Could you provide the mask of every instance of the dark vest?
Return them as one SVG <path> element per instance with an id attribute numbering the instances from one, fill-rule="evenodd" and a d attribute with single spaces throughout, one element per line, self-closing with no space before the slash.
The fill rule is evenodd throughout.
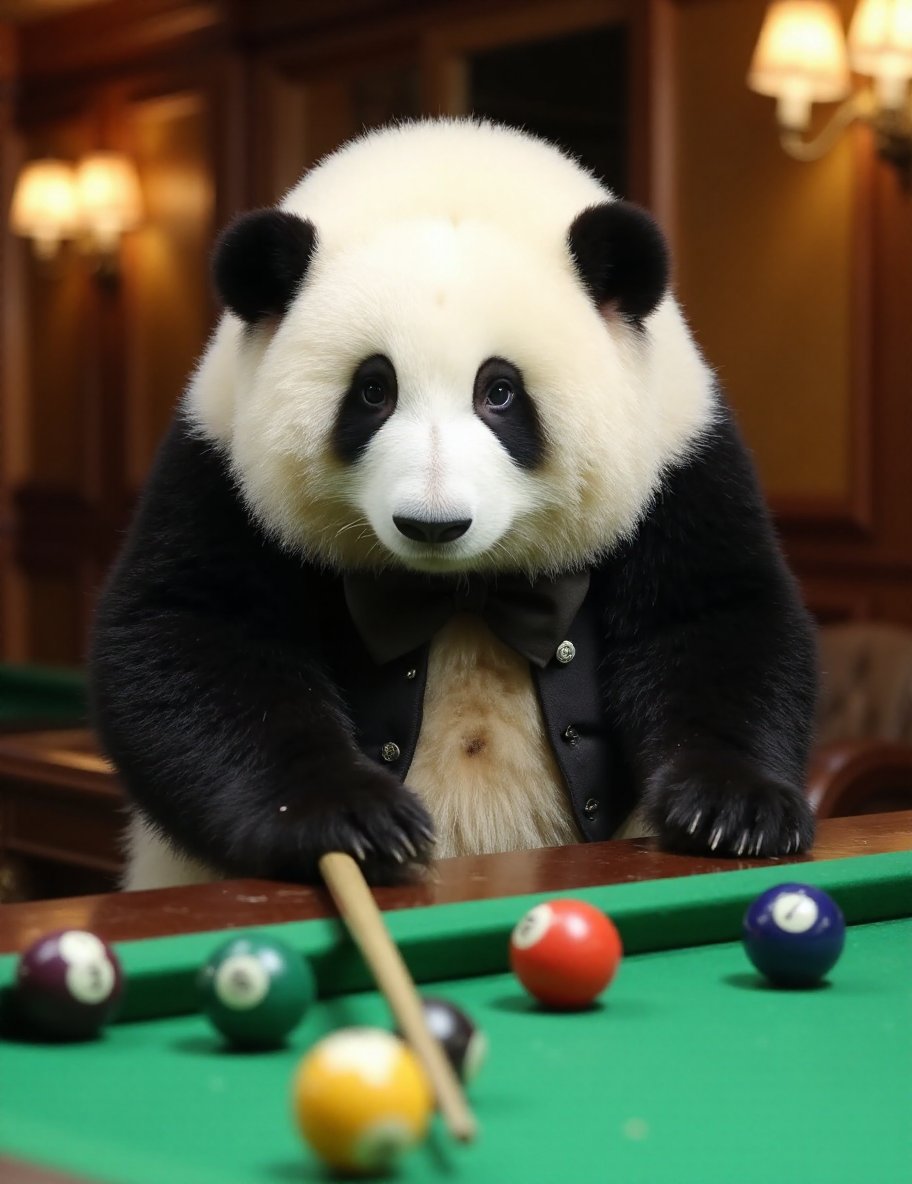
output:
<path id="1" fill-rule="evenodd" d="M 549 740 L 563 777 L 580 834 L 589 841 L 608 839 L 633 807 L 632 787 L 611 738 L 598 673 L 602 652 L 596 598 L 592 586 L 564 641 L 544 668 L 530 666 Z M 430 645 L 424 645 L 401 658 L 379 665 L 369 656 L 348 617 L 347 645 L 326 644 L 326 658 L 355 723 L 357 743 L 365 754 L 406 779 L 416 749 L 421 725 Z"/>

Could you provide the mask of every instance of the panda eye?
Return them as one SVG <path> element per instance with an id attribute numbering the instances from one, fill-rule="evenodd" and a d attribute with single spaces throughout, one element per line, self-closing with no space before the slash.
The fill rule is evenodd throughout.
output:
<path id="1" fill-rule="evenodd" d="M 484 404 L 487 409 L 494 411 L 505 411 L 512 403 L 515 396 L 515 391 L 512 383 L 505 379 L 497 379 L 488 387 L 485 395 Z"/>
<path id="2" fill-rule="evenodd" d="M 360 385 L 360 396 L 363 403 L 373 409 L 381 408 L 387 403 L 389 396 L 389 387 L 382 379 L 374 377 L 364 379 Z"/>

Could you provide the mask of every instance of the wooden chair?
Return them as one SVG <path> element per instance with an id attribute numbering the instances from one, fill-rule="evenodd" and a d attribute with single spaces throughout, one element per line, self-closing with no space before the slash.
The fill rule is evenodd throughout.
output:
<path id="1" fill-rule="evenodd" d="M 912 808 L 912 631 L 892 624 L 861 623 L 826 627 L 821 630 L 822 693 L 818 718 L 817 746 L 811 764 L 807 790 L 819 817 L 879 813 Z"/>

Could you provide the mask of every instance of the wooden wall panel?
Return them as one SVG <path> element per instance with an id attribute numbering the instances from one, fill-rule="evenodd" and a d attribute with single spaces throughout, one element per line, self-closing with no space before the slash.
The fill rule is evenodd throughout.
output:
<path id="1" fill-rule="evenodd" d="M 139 490 L 192 367 L 214 321 L 209 276 L 209 256 L 213 233 L 213 179 L 208 165 L 210 133 L 204 95 L 191 92 L 152 97 L 129 104 L 125 116 L 127 138 L 138 165 L 146 208 L 143 226 L 124 244 L 123 256 L 126 321 L 125 477 L 129 491 Z"/>
<path id="2" fill-rule="evenodd" d="M 778 145 L 772 103 L 747 91 L 744 79 L 765 0 L 506 0 L 493 8 L 488 0 L 337 0 L 266 0 L 254 6 L 224 0 L 107 0 L 91 8 L 0 35 L 0 194 L 8 198 L 19 159 L 53 150 L 74 159 L 88 148 L 116 145 L 137 157 L 148 207 L 147 223 L 124 242 L 120 284 L 98 284 L 90 261 L 69 246 L 50 268 L 39 269 L 26 245 L 0 233 L 0 656 L 63 662 L 81 659 L 92 601 L 163 430 L 215 317 L 206 261 L 215 231 L 239 209 L 276 200 L 311 162 L 362 127 L 399 115 L 462 109 L 466 53 L 626 18 L 632 33 L 632 186 L 653 207 L 672 237 L 678 262 L 676 282 L 697 336 L 732 398 L 778 514 L 784 541 L 809 603 L 823 620 L 875 618 L 912 622 L 912 470 L 907 457 L 912 417 L 912 199 L 873 155 L 866 131 L 844 139 L 833 155 L 810 167 L 786 159 Z"/>
<path id="3" fill-rule="evenodd" d="M 140 16 L 139 59 L 112 73 L 91 70 L 92 42 L 68 45 L 58 73 L 43 72 L 60 50 L 30 28 L 23 60 L 37 73 L 20 82 L 18 156 L 56 155 L 73 161 L 99 146 L 119 148 L 133 156 L 140 169 L 146 212 L 142 229 L 125 237 L 114 270 L 100 271 L 97 260 L 70 243 L 47 265 L 33 260 L 30 245 L 19 239 L 12 245 L 21 273 L 14 287 L 20 319 L 16 327 L 26 346 L 16 367 L 4 365 L 2 428 L 11 427 L 16 441 L 14 464 L 5 463 L 3 487 L 11 506 L 2 577 L 3 657 L 76 664 L 84 657 L 94 600 L 119 544 L 159 440 L 216 315 L 208 280 L 208 257 L 215 227 L 216 177 L 222 175 L 225 201 L 238 196 L 237 150 L 231 139 L 244 125 L 234 117 L 238 92 L 230 58 L 216 47 L 200 61 L 169 57 L 179 4 L 161 0 L 167 15 L 159 59 L 146 57 L 155 0 L 144 0 L 136 7 L 107 5 L 123 14 L 125 33 Z"/>
<path id="4" fill-rule="evenodd" d="M 21 405 L 11 402 L 11 391 L 17 386 L 21 388 L 21 353 L 16 344 L 22 340 L 19 275 L 13 264 L 15 243 L 7 225 L 0 227 L 0 654 L 26 652 L 18 635 L 21 606 L 13 565 L 14 530 L 13 484 L 22 474 L 18 457 L 22 451 Z M 17 67 L 17 45 L 14 29 L 0 23 L 0 209 L 9 209 L 16 174 L 20 161 L 14 130 L 14 111 L 13 98 Z"/>
<path id="5" fill-rule="evenodd" d="M 723 4 L 716 0 L 693 0 L 677 5 L 675 125 L 677 170 L 672 213 L 677 265 L 676 285 L 695 333 L 728 394 L 753 449 L 769 496 L 776 502 L 822 510 L 852 501 L 851 436 L 854 422 L 852 292 L 858 278 L 854 273 L 854 152 L 850 136 L 819 164 L 802 167 L 784 155 L 776 138 L 773 103 L 747 90 L 744 78 L 766 5 L 765 0 Z"/>
<path id="6" fill-rule="evenodd" d="M 671 232 L 678 260 L 677 282 L 695 333 L 718 370 L 753 449 L 789 555 L 811 607 L 822 619 L 885 619 L 912 625 L 912 470 L 907 457 L 912 417 L 912 200 L 888 165 L 876 157 L 870 131 L 859 124 L 821 161 L 807 165 L 789 159 L 778 145 L 773 102 L 748 92 L 743 82 L 765 4 L 760 0 L 650 0 L 648 27 L 652 62 L 650 178 L 654 204 Z M 814 116 L 819 127 L 834 109 L 829 105 Z M 839 5 L 846 17 L 854 6 L 847 0 Z"/>

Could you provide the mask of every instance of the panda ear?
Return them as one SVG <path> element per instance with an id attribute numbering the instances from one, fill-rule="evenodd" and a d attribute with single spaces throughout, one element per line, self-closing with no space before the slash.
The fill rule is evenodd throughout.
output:
<path id="1" fill-rule="evenodd" d="M 636 324 L 653 311 L 667 290 L 669 265 L 667 247 L 662 233 L 650 215 L 635 205 L 620 200 L 590 207 L 577 216 L 569 230 L 569 247 L 578 272 L 594 302 L 601 308 L 616 308 Z"/>
<path id="2" fill-rule="evenodd" d="M 276 209 L 263 209 L 241 215 L 223 231 L 213 253 L 212 269 L 216 290 L 223 304 L 248 324 L 253 324 L 266 317 L 284 315 L 300 287 L 316 245 L 316 230 L 312 223 L 287 212 Z"/>

